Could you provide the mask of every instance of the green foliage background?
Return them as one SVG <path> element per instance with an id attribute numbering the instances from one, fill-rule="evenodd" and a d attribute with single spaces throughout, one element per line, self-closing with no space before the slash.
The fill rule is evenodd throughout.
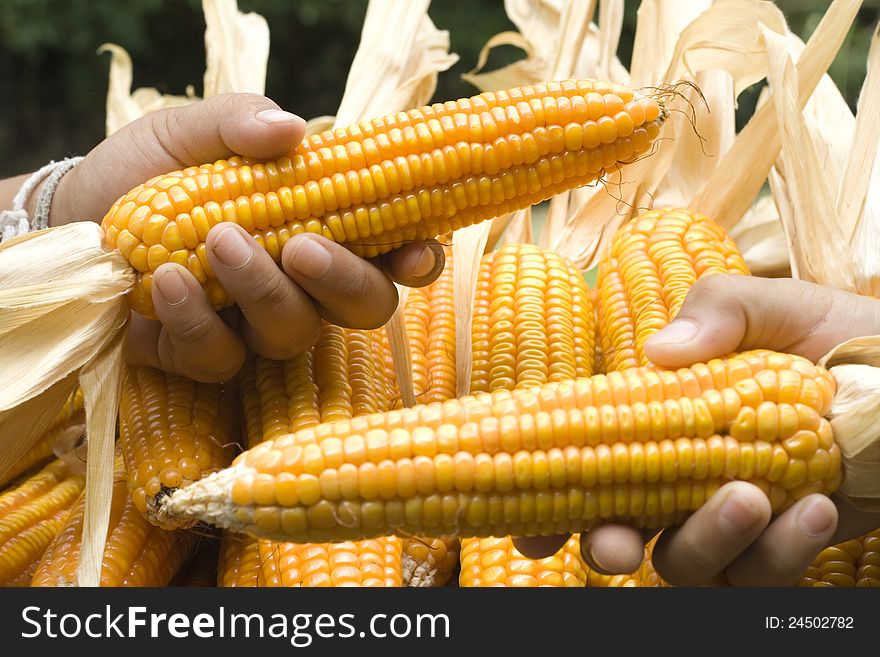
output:
<path id="1" fill-rule="evenodd" d="M 155 86 L 165 93 L 182 94 L 189 83 L 200 93 L 204 64 L 203 19 L 200 0 L 0 0 L 0 177 L 27 172 L 54 158 L 85 153 L 102 139 L 109 55 L 97 56 L 96 49 L 104 42 L 116 42 L 128 50 L 134 61 L 134 86 Z M 367 0 L 238 0 L 242 11 L 258 11 L 270 21 L 271 43 L 267 93 L 283 107 L 306 117 L 333 113 L 341 97 L 349 65 L 357 46 Z M 471 94 L 474 90 L 459 77 L 473 67 L 483 43 L 497 32 L 514 28 L 504 13 L 502 0 L 434 0 L 429 13 L 437 26 L 451 32 L 451 49 L 461 57 L 459 63 L 440 77 L 436 99 L 447 99 Z M 830 72 L 853 106 L 862 82 L 872 27 L 880 14 L 880 0 L 868 0 Z M 793 30 L 806 39 L 829 3 L 817 0 L 779 0 Z M 638 1 L 627 0 L 625 25 L 620 52 L 626 64 L 630 56 Z M 517 49 L 503 48 L 489 60 L 492 68 L 523 56 Z M 751 113 L 759 89 L 751 89 L 740 98 L 740 122 Z"/>

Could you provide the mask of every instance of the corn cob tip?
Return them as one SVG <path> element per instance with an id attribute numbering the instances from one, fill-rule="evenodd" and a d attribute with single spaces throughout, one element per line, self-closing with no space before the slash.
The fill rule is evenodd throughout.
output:
<path id="1" fill-rule="evenodd" d="M 180 488 L 165 497 L 161 509 L 163 519 L 169 522 L 192 524 L 198 521 L 203 521 L 218 527 L 241 533 L 255 533 L 247 531 L 250 525 L 239 521 L 229 513 L 227 500 L 235 481 L 243 477 L 252 477 L 257 474 L 255 468 L 236 463 L 229 467 L 214 473 L 184 488 Z M 282 540 L 285 536 L 279 535 L 276 540 Z"/>

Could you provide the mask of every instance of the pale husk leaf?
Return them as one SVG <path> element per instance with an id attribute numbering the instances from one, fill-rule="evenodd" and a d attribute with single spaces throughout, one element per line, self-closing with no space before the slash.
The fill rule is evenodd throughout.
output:
<path id="1" fill-rule="evenodd" d="M 519 32 L 502 32 L 491 37 L 482 49 L 475 68 L 461 77 L 482 91 L 492 91 L 575 75 L 574 74 L 554 76 L 554 67 L 559 59 L 558 54 L 565 25 L 573 8 L 576 15 L 592 16 L 595 10 L 595 1 L 565 4 L 546 0 L 506 0 L 505 5 L 509 18 L 518 26 Z M 586 78 L 604 78 L 626 83 L 630 75 L 615 54 L 622 22 L 622 0 L 602 1 L 601 26 L 597 27 L 594 23 L 575 25 L 576 29 L 584 31 L 581 40 L 570 42 L 578 47 L 569 51 L 569 56 L 578 60 L 573 64 L 562 64 L 577 71 L 576 76 Z M 514 46 L 524 51 L 526 57 L 499 69 L 483 72 L 490 50 L 501 45 Z M 602 32 L 617 33 L 617 38 L 602 42 Z"/>
<path id="2" fill-rule="evenodd" d="M 771 277 L 790 276 L 789 251 L 787 239 L 773 197 L 769 194 L 764 194 L 758 201 L 729 232 L 753 275 Z"/>
<path id="3" fill-rule="evenodd" d="M 533 230 L 532 207 L 513 213 L 509 222 L 504 232 L 501 237 L 501 244 L 520 244 L 533 242 Z"/>
<path id="4" fill-rule="evenodd" d="M 256 13 L 244 13 L 238 10 L 236 0 L 203 0 L 202 5 L 206 23 L 205 35 L 206 65 L 203 81 L 205 98 L 226 93 L 246 93 L 264 94 L 270 41 L 270 33 L 268 24 L 264 17 Z"/>
<path id="5" fill-rule="evenodd" d="M 799 107 L 798 94 L 798 76 L 788 48 L 786 38 L 766 29 L 765 34 L 770 66 L 768 76 L 772 93 L 772 106 L 775 110 L 784 161 L 784 170 L 777 166 L 789 190 L 790 212 L 780 214 L 792 248 L 792 257 L 797 263 L 797 270 L 801 278 L 845 289 L 852 289 L 854 274 L 846 240 L 839 225 L 834 220 L 834 198 Z"/>
<path id="6" fill-rule="evenodd" d="M 697 72 L 710 70 L 725 71 L 733 77 L 735 95 L 765 77 L 767 68 L 766 50 L 763 46 L 761 26 L 785 35 L 787 28 L 783 14 L 773 3 L 759 0 L 716 0 L 700 17 L 685 28 L 675 45 L 669 68 L 663 76 L 664 80 L 670 81 L 678 79 L 688 72 L 692 78 Z"/>
<path id="7" fill-rule="evenodd" d="M 455 336 L 456 388 L 458 396 L 467 395 L 469 391 L 472 362 L 472 328 L 473 304 L 480 263 L 489 236 L 490 220 L 457 230 L 453 235 L 452 249 L 454 266 L 453 271 L 453 295 L 455 314 Z"/>
<path id="8" fill-rule="evenodd" d="M 415 405 L 416 399 L 413 380 L 411 375 L 412 369 L 412 357 L 405 325 L 405 317 L 404 312 L 409 288 L 395 283 L 398 294 L 398 305 L 393 315 L 385 327 L 391 348 L 392 359 L 397 379 L 402 404 L 407 407 Z"/>
<path id="9" fill-rule="evenodd" d="M 835 442 L 841 451 L 844 474 L 843 482 L 837 493 L 844 496 L 857 507 L 869 511 L 880 511 L 880 402 L 880 336 L 865 336 L 851 339 L 835 347 L 820 360 L 819 364 L 829 369 L 837 383 L 837 388 L 828 417 L 832 427 Z"/>
<path id="10" fill-rule="evenodd" d="M 675 153 L 677 141 L 663 138 L 670 134 L 679 134 L 686 117 L 674 112 L 667 120 L 651 154 L 617 172 L 612 172 L 596 184 L 579 189 L 573 194 L 563 223 L 548 217 L 541 243 L 567 257 L 584 270 L 594 266 L 605 245 L 619 225 L 641 209 L 651 208 L 651 197 L 668 169 Z M 661 77 L 669 66 L 669 59 L 674 51 L 675 37 L 707 8 L 710 2 L 662 2 L 647 0 L 640 5 L 639 16 L 634 42 L 630 84 L 636 86 L 657 85 L 663 82 Z M 614 35 L 605 35 L 606 40 Z"/>
<path id="11" fill-rule="evenodd" d="M 126 50 L 117 44 L 105 43 L 98 48 L 98 53 L 110 52 L 111 56 L 108 90 L 106 102 L 106 136 L 112 134 L 127 124 L 151 112 L 166 108 L 185 105 L 198 100 L 192 88 L 188 88 L 186 96 L 164 95 L 154 88 L 140 88 L 132 92 L 131 88 L 133 79 L 133 64 Z"/>
<path id="12" fill-rule="evenodd" d="M 347 78 L 345 91 L 336 116 L 336 125 L 349 125 L 361 120 L 426 104 L 435 91 L 438 72 L 447 69 L 457 61 L 457 56 L 449 52 L 449 33 L 435 28 L 427 14 L 429 0 L 371 0 L 368 6 L 360 43 Z"/>
<path id="13" fill-rule="evenodd" d="M 98 355 L 80 371 L 80 384 L 83 389 L 88 430 L 87 443 L 85 502 L 81 551 L 77 569 L 77 585 L 84 587 L 99 587 L 100 583 L 104 551 L 109 525 L 113 489 L 114 451 L 117 412 L 122 378 L 123 348 L 127 331 L 125 327 L 111 334 L 113 338 Z"/>
<path id="14" fill-rule="evenodd" d="M 772 99 L 756 111 L 715 170 L 689 205 L 691 209 L 711 216 L 724 227 L 731 227 L 743 216 L 757 195 L 780 150 L 780 139 L 776 124 L 776 115 Z M 838 51 L 861 4 L 855 0 L 834 0 L 810 38 L 797 64 L 799 84 L 797 102 L 798 111 L 802 109 Z"/>
<path id="15" fill-rule="evenodd" d="M 120 252 L 103 249 L 101 228 L 92 222 L 78 222 L 21 236 L 0 245 L 0 331 L 6 353 L 11 354 L 0 369 L 0 471 L 19 458 L 47 428 L 79 380 L 84 390 L 89 438 L 87 488 L 87 531 L 83 538 L 83 558 L 80 562 L 80 584 L 97 585 L 108 525 L 112 477 L 112 452 L 114 440 L 122 346 L 130 312 L 124 296 L 133 282 L 133 272 Z"/>
<path id="16" fill-rule="evenodd" d="M 842 178 L 837 199 L 837 209 L 842 231 L 848 238 L 853 250 L 855 263 L 855 292 L 880 297 L 880 261 L 877 246 L 880 242 L 880 161 L 877 154 L 880 143 L 880 113 L 876 110 L 880 102 L 880 26 L 873 34 L 869 55 L 866 78 L 860 95 L 850 157 Z"/>

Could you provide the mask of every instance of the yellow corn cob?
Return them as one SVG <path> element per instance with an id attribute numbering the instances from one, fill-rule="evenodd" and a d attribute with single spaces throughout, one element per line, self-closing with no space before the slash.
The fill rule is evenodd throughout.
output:
<path id="1" fill-rule="evenodd" d="M 103 557 L 100 585 L 104 587 L 154 587 L 167 585 L 192 552 L 198 537 L 194 533 L 183 531 L 168 532 L 150 524 L 133 504 L 128 494 L 124 468 L 121 457 L 117 457 L 107 541 Z M 32 586 L 71 586 L 75 584 L 82 537 L 85 496 L 83 492 L 72 508 L 67 522 L 46 550 L 34 574 Z"/>
<path id="2" fill-rule="evenodd" d="M 678 312 L 689 290 L 699 278 L 717 273 L 748 274 L 748 270 L 733 241 L 722 228 L 704 216 L 684 210 L 660 210 L 648 212 L 621 227 L 613 237 L 610 253 L 601 259 L 598 272 L 598 314 L 605 371 L 619 370 L 648 364 L 643 348 L 647 338 L 667 325 Z"/>
<path id="3" fill-rule="evenodd" d="M 701 277 L 719 273 L 748 274 L 748 269 L 735 244 L 723 229 L 707 217 L 686 210 L 667 209 L 644 213 L 637 219 L 622 226 L 614 235 L 610 251 L 599 261 L 596 302 L 599 338 L 597 350 L 603 352 L 602 371 L 622 370 L 648 364 L 643 352 L 644 342 L 654 333 L 662 329 L 675 317 L 692 286 Z M 625 582 L 640 581 L 637 573 L 628 578 L 607 578 L 606 585 L 621 585 Z M 649 561 L 643 565 L 647 573 L 654 573 Z"/>
<path id="4" fill-rule="evenodd" d="M 372 540 L 326 544 L 306 544 L 259 542 L 259 549 L 261 569 L 258 586 L 279 587 L 338 587 L 349 586 L 372 587 L 402 587 L 401 554 L 401 541 L 397 536 Z"/>
<path id="5" fill-rule="evenodd" d="M 442 537 L 434 538 L 427 537 L 405 539 L 403 546 L 403 581 L 405 586 L 412 587 L 437 587 L 446 585 L 454 573 L 458 565 L 461 547 L 459 539 L 451 537 Z"/>
<path id="6" fill-rule="evenodd" d="M 326 324 L 315 347 L 288 361 L 274 361 L 258 357 L 248 363 L 242 374 L 243 401 L 248 442 L 252 446 L 281 435 L 325 421 L 341 420 L 368 413 L 387 410 L 395 403 L 396 385 L 387 379 L 386 360 L 388 348 L 383 331 L 350 330 Z M 224 549 L 221 584 L 233 586 L 402 586 L 401 540 L 396 537 L 336 545 L 305 545 L 258 541 L 245 537 L 229 536 Z"/>
<path id="7" fill-rule="evenodd" d="M 432 285 L 409 290 L 404 312 L 404 319 L 411 353 L 413 385 L 417 402 L 426 403 L 454 398 L 456 394 L 455 331 L 452 249 L 445 249 L 446 265 L 439 278 Z M 460 544 L 457 538 L 411 537 L 403 540 L 403 582 L 408 587 L 436 587 L 446 585 L 457 567 Z"/>
<path id="8" fill-rule="evenodd" d="M 33 573 L 35 565 L 58 532 L 63 528 L 71 507 L 84 487 L 84 477 L 71 472 L 70 467 L 62 460 L 54 460 L 39 471 L 16 485 L 0 493 L 0 585 L 20 586 L 29 584 L 28 573 Z"/>
<path id="9" fill-rule="evenodd" d="M 413 385 L 417 402 L 427 403 L 449 399 L 456 396 L 455 343 L 455 325 L 453 287 L 453 270 L 452 249 L 446 249 L 446 265 L 439 278 L 429 286 L 409 290 L 404 310 L 404 320 L 411 352 Z"/>
<path id="10" fill-rule="evenodd" d="M 805 587 L 880 587 L 880 528 L 861 537 L 826 548 L 817 558 L 799 581 L 798 586 Z"/>
<path id="11" fill-rule="evenodd" d="M 729 479 L 750 481 L 765 491 L 776 513 L 808 493 L 834 491 L 841 481 L 840 454 L 826 418 L 836 386 L 829 372 L 799 357 L 759 349 L 674 371 L 642 368 L 511 391 L 499 391 L 309 427 L 258 446 L 239 456 L 230 467 L 175 493 L 166 504 L 168 512 L 267 538 L 300 542 L 355 540 L 383 535 L 472 536 L 544 534 L 579 531 L 604 521 L 622 521 L 647 528 L 678 524 Z"/>
<path id="12" fill-rule="evenodd" d="M 42 437 L 37 440 L 26 453 L 7 470 L 0 475 L 0 487 L 5 486 L 35 466 L 43 464 L 53 456 L 53 450 L 59 439 L 70 431 L 84 430 L 85 420 L 83 394 L 81 389 L 77 388 L 75 393 L 64 405 L 55 422 Z"/>
<path id="13" fill-rule="evenodd" d="M 223 537 L 221 544 L 217 575 L 217 587 L 257 587 L 259 580 L 261 567 L 260 560 L 259 545 L 260 541 L 250 536 L 226 532 Z"/>
<path id="14" fill-rule="evenodd" d="M 306 138 L 289 156 L 265 163 L 236 157 L 155 177 L 118 200 L 102 221 L 107 245 L 120 250 L 139 274 L 130 302 L 135 310 L 152 316 L 151 275 L 162 263 L 175 262 L 187 267 L 206 289 L 216 309 L 232 304 L 231 300 L 215 278 L 207 261 L 205 241 L 209 229 L 221 221 L 234 221 L 251 233 L 276 261 L 290 236 L 303 232 L 319 233 L 366 257 L 382 254 L 408 241 L 429 238 L 533 204 L 556 194 L 588 183 L 647 152 L 667 114 L 663 103 L 618 85 L 588 80 L 568 80 L 500 91 L 398 113 Z"/>
<path id="15" fill-rule="evenodd" d="M 470 393 L 515 388 L 593 375 L 595 326 L 589 290 L 580 271 L 559 255 L 528 244 L 513 244 L 485 255 L 480 266 L 473 316 L 473 360 Z"/>
<path id="16" fill-rule="evenodd" d="M 462 541 L 460 587 L 489 587 L 493 586 L 516 587 L 582 587 L 586 585 L 588 570 L 581 557 L 578 535 L 570 537 L 557 553 L 549 557 L 535 560 L 527 558 L 518 552 L 509 538 L 490 538 L 468 539 Z"/>
<path id="17" fill-rule="evenodd" d="M 125 461 L 129 490 L 135 506 L 151 523 L 169 530 L 183 527 L 176 521 L 167 519 L 162 512 L 163 501 L 170 493 L 228 465 L 237 450 L 234 386 L 230 383 L 216 384 L 199 383 L 151 368 L 126 365 L 120 402 L 120 443 Z"/>
<path id="18" fill-rule="evenodd" d="M 472 326 L 473 348 L 471 393 L 502 389 L 509 390 L 592 375 L 595 353 L 595 317 L 591 294 L 580 271 L 567 260 L 556 254 L 530 245 L 512 244 L 484 256 L 479 273 Z M 553 557 L 533 562 L 517 552 L 510 537 L 464 540 L 460 585 L 465 587 L 491 584 L 517 586 L 583 586 L 583 579 L 573 575 L 585 572 L 576 537 Z M 491 568 L 491 573 L 481 573 L 482 568 Z"/>
<path id="19" fill-rule="evenodd" d="M 593 373 L 605 373 L 606 371 L 604 364 L 602 349 L 601 328 L 598 317 L 598 288 L 590 288 L 590 299 L 593 311 L 594 327 L 594 354 Z"/>

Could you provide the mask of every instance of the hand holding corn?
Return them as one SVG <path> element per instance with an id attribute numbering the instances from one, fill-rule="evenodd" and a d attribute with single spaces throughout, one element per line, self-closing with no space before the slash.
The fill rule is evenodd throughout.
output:
<path id="1" fill-rule="evenodd" d="M 880 526 L 880 515 L 859 511 L 838 499 L 815 494 L 806 496 L 771 521 L 770 501 L 760 489 L 746 482 L 732 482 L 723 486 L 705 506 L 695 512 L 680 528 L 664 530 L 653 551 L 653 564 L 662 578 L 675 585 L 698 585 L 723 572 L 731 585 L 791 585 L 824 547 L 859 536 Z M 669 367 L 683 367 L 728 353 L 761 347 L 800 355 L 815 361 L 834 346 L 849 338 L 880 333 L 880 301 L 790 279 L 767 279 L 719 275 L 697 280 L 676 318 L 667 328 L 655 334 L 645 344 L 646 355 L 655 363 Z M 647 536 L 631 527 L 607 524 L 582 536 L 583 552 L 591 566 L 614 573 L 628 573 L 638 568 Z M 544 557 L 556 551 L 566 536 L 515 539 L 518 548 L 530 557 Z"/>
<path id="2" fill-rule="evenodd" d="M 248 349 L 272 358 L 290 358 L 311 345 L 320 331 L 321 318 L 355 328 L 372 328 L 382 325 L 396 308 L 397 298 L 392 279 L 412 287 L 430 283 L 442 268 L 442 252 L 436 243 L 407 246 L 369 262 L 321 236 L 311 235 L 292 238 L 280 254 L 281 268 L 240 227 L 230 223 L 210 231 L 202 254 L 239 307 L 217 314 L 195 277 L 187 268 L 171 262 L 156 269 L 152 302 L 158 322 L 133 314 L 126 357 L 134 364 L 151 366 L 201 381 L 222 381 L 237 373 Z M 63 178 L 54 198 L 50 219 L 52 226 L 87 219 L 99 221 L 120 195 L 143 181 L 173 169 L 229 157 L 235 153 L 264 160 L 291 152 L 304 137 L 305 121 L 278 108 L 271 100 L 257 95 L 235 94 L 213 98 L 184 107 L 156 112 L 126 126 L 93 149 L 78 166 Z M 0 184 L 0 208 L 4 200 L 5 187 Z"/>

